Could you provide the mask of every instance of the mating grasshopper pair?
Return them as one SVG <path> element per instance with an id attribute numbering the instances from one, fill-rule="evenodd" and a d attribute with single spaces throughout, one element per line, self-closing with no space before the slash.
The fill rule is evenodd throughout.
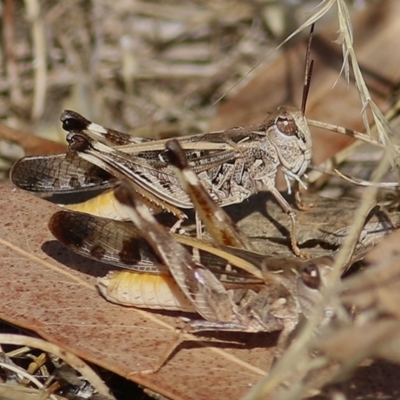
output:
<path id="1" fill-rule="evenodd" d="M 125 180 L 115 188 L 115 197 L 124 215 L 129 215 L 134 225 L 69 211 L 60 211 L 53 216 L 49 224 L 50 230 L 59 241 L 75 251 L 91 258 L 108 262 L 131 270 L 112 274 L 99 280 L 99 289 L 107 299 L 114 302 L 141 307 L 196 312 L 202 316 L 204 320 L 192 320 L 186 329 L 196 332 L 205 330 L 259 332 L 282 331 L 278 351 L 282 350 L 288 336 L 296 325 L 300 314 L 308 314 L 320 297 L 320 288 L 331 265 L 331 258 L 323 257 L 310 261 L 288 260 L 269 257 L 247 250 L 250 245 L 226 214 L 210 197 L 197 176 L 188 166 L 184 152 L 175 139 L 166 143 L 168 158 L 178 171 L 177 175 L 199 212 L 215 244 L 179 235 L 173 235 L 157 222 L 135 192 L 135 187 Z M 75 135 L 70 138 L 70 146 L 79 151 L 91 143 L 81 135 Z M 191 253 L 192 248 L 199 251 L 198 258 Z M 230 248 L 226 243 L 236 245 Z M 161 366 L 164 360 L 155 369 Z"/>
<path id="2" fill-rule="evenodd" d="M 237 230 L 221 208 L 212 200 L 202 183 L 186 162 L 187 151 L 180 149 L 177 142 L 167 142 L 168 149 L 162 153 L 170 169 L 178 167 L 180 173 L 176 174 L 171 170 L 180 186 L 197 210 L 215 241 L 215 245 L 180 235 L 173 236 L 157 223 L 148 211 L 133 194 L 138 189 L 133 181 L 125 181 L 114 189 L 115 202 L 121 206 L 115 208 L 135 223 L 136 227 L 126 223 L 63 210 L 54 215 L 49 224 L 50 229 L 56 238 L 73 250 L 81 254 L 125 268 L 140 271 L 141 274 L 124 272 L 112 274 L 99 282 L 99 289 L 109 300 L 127 305 L 197 312 L 205 319 L 190 323 L 190 329 L 195 331 L 210 330 L 227 330 L 253 332 L 283 330 L 282 344 L 296 324 L 301 313 L 307 313 L 319 296 L 321 279 L 329 269 L 330 259 L 324 258 L 308 262 L 271 258 L 250 251 L 251 245 Z M 21 182 L 22 167 L 36 161 L 35 171 L 50 175 L 55 172 L 64 179 L 56 182 L 62 189 L 79 184 L 97 187 L 98 183 L 105 186 L 112 184 L 112 176 L 118 176 L 121 165 L 107 165 L 108 174 L 80 158 L 80 154 L 90 154 L 94 141 L 91 137 L 81 132 L 69 132 L 70 153 L 66 156 L 28 158 L 20 161 L 13 169 L 12 177 L 15 182 L 18 175 Z M 87 173 L 69 181 L 65 187 L 67 172 L 81 172 L 83 168 Z M 131 295 L 144 281 L 146 289 L 138 294 Z M 26 184 L 35 187 L 46 187 L 28 179 Z M 37 168 L 43 161 L 53 160 L 44 168 Z M 199 259 L 193 257 L 191 249 L 199 251 Z M 172 160 L 176 167 L 169 165 Z"/>
<path id="3" fill-rule="evenodd" d="M 296 324 L 301 313 L 307 311 L 318 298 L 321 279 L 329 269 L 330 259 L 324 258 L 308 262 L 271 258 L 252 252 L 251 245 L 219 207 L 242 202 L 251 195 L 261 190 L 269 190 L 292 220 L 291 245 L 296 255 L 303 256 L 297 244 L 295 212 L 274 185 L 278 169 L 283 171 L 289 191 L 292 180 L 302 184 L 301 177 L 310 163 L 312 152 L 311 136 L 304 114 L 311 67 L 307 50 L 305 89 L 301 110 L 290 107 L 281 107 L 259 124 L 181 138 L 177 141 L 137 139 L 92 123 L 75 112 L 65 111 L 61 118 L 64 129 L 68 130 L 69 153 L 56 156 L 28 157 L 21 160 L 12 168 L 11 179 L 17 186 L 31 191 L 57 194 L 109 189 L 105 198 L 112 201 L 113 213 L 120 219 L 131 219 L 137 227 L 128 224 L 65 211 L 54 214 L 49 225 L 50 229 L 59 240 L 73 250 L 92 258 L 141 272 L 141 275 L 124 273 L 115 274 L 100 281 L 99 288 L 109 300 L 130 305 L 198 312 L 205 320 L 191 322 L 191 330 L 227 330 L 251 332 L 284 330 L 284 339 Z M 183 219 L 182 209 L 195 207 L 214 239 L 215 245 L 179 235 L 173 236 L 157 223 L 140 199 L 147 201 L 151 208 L 166 210 Z M 153 287 L 157 297 L 161 281 L 165 289 L 162 300 L 156 301 L 146 295 L 132 296 L 134 286 L 146 279 L 149 273 L 153 283 L 146 283 L 150 291 Z M 116 185 L 115 178 L 123 182 Z"/>

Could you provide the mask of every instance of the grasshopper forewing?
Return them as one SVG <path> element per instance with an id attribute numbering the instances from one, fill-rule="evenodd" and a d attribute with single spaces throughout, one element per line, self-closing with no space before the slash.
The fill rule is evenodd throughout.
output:
<path id="1" fill-rule="evenodd" d="M 46 194 L 71 193 L 100 190 L 110 188 L 115 185 L 115 178 L 104 170 L 91 163 L 84 160 L 77 155 L 65 154 L 43 156 L 25 157 L 16 162 L 11 171 L 11 181 L 18 187 L 22 189 L 38 193 Z"/>

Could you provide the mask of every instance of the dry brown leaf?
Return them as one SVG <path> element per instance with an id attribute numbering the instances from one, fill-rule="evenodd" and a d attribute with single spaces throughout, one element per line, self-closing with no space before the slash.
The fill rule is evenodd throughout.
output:
<path id="1" fill-rule="evenodd" d="M 161 354 L 174 339 L 174 328 L 183 325 L 175 314 L 157 313 L 114 305 L 105 301 L 97 292 L 94 285 L 97 277 L 106 275 L 111 267 L 74 255 L 53 239 L 47 228 L 48 219 L 59 207 L 8 186 L 2 186 L 0 193 L 2 201 L 2 220 L 0 228 L 1 274 L 0 291 L 3 301 L 0 318 L 18 326 L 35 331 L 44 338 L 81 357 L 171 398 L 178 399 L 191 399 L 238 398 L 245 393 L 271 365 L 277 334 L 219 334 L 210 336 L 225 340 L 221 343 L 208 343 L 203 348 L 199 343 L 186 342 L 158 374 L 144 376 L 132 374 L 138 371 L 149 369 L 157 363 Z M 328 246 L 336 247 L 340 241 L 340 232 L 345 232 L 358 205 L 355 201 L 318 199 L 314 208 L 307 212 L 299 212 L 299 234 L 304 242 L 317 238 L 310 246 L 314 246 L 316 255 L 331 253 Z M 269 199 L 267 203 L 267 217 L 259 212 L 247 215 L 241 223 L 245 231 L 250 230 L 261 250 L 270 253 L 275 249 L 281 257 L 285 251 L 291 255 L 287 242 L 283 241 L 286 227 L 283 213 L 278 205 Z M 251 198 L 248 204 L 251 210 L 265 208 L 266 194 Z M 237 219 L 242 218 L 247 212 L 243 205 L 231 210 Z M 399 214 L 392 214 L 390 223 L 385 219 L 388 228 L 399 224 Z M 375 223 L 381 220 L 382 216 L 376 215 L 369 223 Z M 319 246 L 318 241 L 324 242 L 328 249 Z"/>
<path id="2" fill-rule="evenodd" d="M 11 323 L 36 332 L 45 339 L 69 350 L 76 355 L 141 384 L 168 397 L 176 399 L 203 399 L 238 398 L 251 387 L 271 364 L 276 335 L 221 335 L 224 339 L 239 341 L 239 344 L 226 344 L 204 347 L 196 343 L 186 343 L 157 375 L 131 375 L 138 371 L 151 368 L 174 338 L 174 329 L 178 322 L 173 316 L 114 305 L 104 300 L 94 288 L 96 277 L 106 275 L 110 267 L 74 255 L 53 239 L 47 228 L 48 219 L 59 207 L 7 186 L 1 186 L 2 218 L 0 229 L 1 272 L 0 291 L 2 302 L 0 318 Z"/>
<path id="3" fill-rule="evenodd" d="M 303 84 L 303 61 L 305 54 L 305 43 L 298 43 L 261 72 L 242 90 L 234 97 L 221 106 L 217 115 L 211 123 L 211 129 L 223 129 L 229 126 L 245 125 L 263 120 L 265 113 L 280 105 L 289 103 L 299 106 L 301 102 L 301 95 Z M 352 14 L 356 54 L 364 73 L 366 81 L 378 105 L 384 110 L 389 107 L 389 94 L 400 77 L 399 72 L 400 55 L 392 50 L 397 48 L 400 27 L 397 17 L 400 11 L 400 3 L 395 0 L 389 0 L 368 6 L 366 11 Z M 317 22 L 311 57 L 315 60 L 310 93 L 306 112 L 307 118 L 339 125 L 350 129 L 364 130 L 360 115 L 361 107 L 357 91 L 352 83 L 349 88 L 344 78 L 340 78 L 336 86 L 332 87 L 338 77 L 342 61 L 341 47 L 331 42 L 337 38 L 337 22 L 324 28 L 323 22 Z M 352 140 L 341 135 L 312 128 L 314 163 L 318 164 L 348 145 Z"/>

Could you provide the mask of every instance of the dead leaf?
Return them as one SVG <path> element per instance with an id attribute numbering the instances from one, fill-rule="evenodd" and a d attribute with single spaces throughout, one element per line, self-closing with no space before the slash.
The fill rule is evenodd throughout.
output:
<path id="1" fill-rule="evenodd" d="M 0 318 L 15 325 L 32 330 L 50 342 L 55 343 L 82 358 L 130 379 L 170 398 L 179 399 L 202 399 L 239 398 L 270 368 L 277 334 L 248 335 L 244 334 L 222 335 L 218 337 L 239 343 L 231 345 L 225 341 L 217 344 L 207 343 L 205 348 L 198 343 L 187 342 L 156 375 L 133 375 L 138 371 L 151 368 L 174 338 L 174 330 L 177 325 L 181 325 L 174 315 L 170 315 L 114 305 L 104 300 L 95 290 L 96 277 L 106 275 L 111 267 L 74 255 L 53 239 L 47 228 L 48 219 L 59 207 L 8 186 L 1 186 L 2 223 L 0 228 L 1 270 L 0 292 L 2 303 Z"/>
<path id="2" fill-rule="evenodd" d="M 197 342 L 186 342 L 159 372 L 153 375 L 134 375 L 137 371 L 149 369 L 157 363 L 161 354 L 173 340 L 175 327 L 183 325 L 176 314 L 159 313 L 114 305 L 104 300 L 95 289 L 96 278 L 107 274 L 112 268 L 104 264 L 83 258 L 68 251 L 52 237 L 47 228 L 48 219 L 59 207 L 8 186 L 1 186 L 2 211 L 2 224 L 0 230 L 0 249 L 2 256 L 0 263 L 3 278 L 0 282 L 0 294 L 4 300 L 0 313 L 0 318 L 11 323 L 36 332 L 45 339 L 66 349 L 86 360 L 90 361 L 166 396 L 176 399 L 189 399 L 240 398 L 271 366 L 277 334 L 218 334 L 210 336 L 224 341 L 217 343 L 207 342 L 205 348 Z M 339 243 L 331 241 L 330 236 L 338 240 L 337 232 L 347 228 L 358 205 L 355 201 L 339 201 L 311 198 L 317 205 L 308 212 L 299 212 L 299 235 L 306 241 L 316 237 L 334 247 Z M 276 236 L 278 253 L 284 248 L 290 254 L 289 248 L 285 241 L 285 217 L 278 205 L 269 199 L 267 203 L 267 217 L 261 212 L 252 213 L 248 210 L 263 209 L 268 194 L 261 194 L 249 200 L 251 207 L 230 208 L 237 220 L 248 214 L 241 222 L 245 231 L 250 229 L 253 237 L 258 235 L 258 244 L 264 243 L 264 252 L 271 253 L 273 242 L 266 239 Z M 398 221 L 398 214 L 392 214 L 393 227 Z M 331 254 L 332 250 L 321 248 L 315 251 Z"/>

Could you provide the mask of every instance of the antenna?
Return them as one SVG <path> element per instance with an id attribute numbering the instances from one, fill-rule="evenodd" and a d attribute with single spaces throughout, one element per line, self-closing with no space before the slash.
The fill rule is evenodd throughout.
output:
<path id="1" fill-rule="evenodd" d="M 312 42 L 312 38 L 314 30 L 314 25 L 316 24 L 312 24 L 311 26 L 308 43 L 305 61 L 304 81 L 303 92 L 301 110 L 304 115 L 305 113 L 306 105 L 309 92 L 312 73 L 314 63 L 314 59 L 310 61 L 311 46 Z"/>

